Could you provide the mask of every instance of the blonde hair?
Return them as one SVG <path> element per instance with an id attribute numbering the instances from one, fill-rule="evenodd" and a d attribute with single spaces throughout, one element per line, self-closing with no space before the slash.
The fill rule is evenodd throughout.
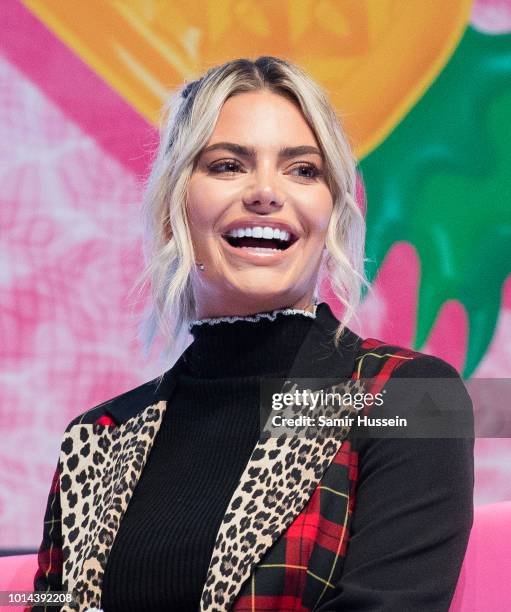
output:
<path id="1" fill-rule="evenodd" d="M 326 178 L 333 200 L 333 208 L 325 243 L 326 249 L 319 271 L 314 298 L 319 299 L 318 291 L 325 276 L 329 276 L 332 291 L 344 306 L 344 312 L 334 338 L 336 346 L 348 321 L 355 315 L 360 302 L 362 287 L 370 288 L 364 273 L 365 220 L 355 198 L 356 182 L 356 162 L 339 120 L 325 93 L 317 83 L 295 64 L 277 57 L 265 56 L 256 60 L 236 59 L 210 69 L 199 79 L 182 87 L 171 96 L 163 109 L 160 128 L 160 143 L 146 186 L 142 209 L 144 228 L 144 253 L 146 266 L 135 285 L 141 288 L 149 283 L 151 291 L 151 303 L 142 320 L 141 331 L 147 355 L 159 331 L 165 336 L 165 358 L 175 361 L 185 347 L 188 337 L 188 323 L 197 317 L 190 276 L 195 267 L 193 248 L 185 207 L 187 187 L 197 157 L 210 138 L 223 105 L 229 97 L 239 93 L 265 89 L 273 93 L 285 96 L 297 103 L 317 139 L 324 156 Z"/>

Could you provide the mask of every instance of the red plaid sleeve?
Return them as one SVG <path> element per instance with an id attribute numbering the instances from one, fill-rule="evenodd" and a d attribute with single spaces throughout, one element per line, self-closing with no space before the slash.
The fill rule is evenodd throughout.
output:
<path id="1" fill-rule="evenodd" d="M 53 477 L 47 502 L 44 518 L 43 537 L 38 554 L 38 568 L 34 577 L 34 590 L 43 592 L 62 591 L 62 545 L 60 491 L 60 461 Z M 35 606 L 24 609 L 34 612 L 46 611 L 48 606 Z M 51 606 L 51 610 L 56 611 L 55 606 Z"/>

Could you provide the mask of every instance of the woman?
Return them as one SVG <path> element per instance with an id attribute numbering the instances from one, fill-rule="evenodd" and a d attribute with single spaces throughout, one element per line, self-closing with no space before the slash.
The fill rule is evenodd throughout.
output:
<path id="1" fill-rule="evenodd" d="M 240 59 L 213 68 L 171 100 L 164 122 L 159 151 L 149 180 L 144 210 L 150 237 L 147 273 L 152 282 L 154 307 L 149 330 L 150 341 L 158 328 L 165 332 L 174 353 L 190 332 L 194 340 L 164 375 L 80 415 L 67 428 L 49 497 L 35 586 L 38 591 L 69 590 L 77 601 L 61 609 L 148 610 L 449 610 L 472 524 L 473 441 L 471 437 L 410 439 L 356 436 L 349 426 L 327 437 L 260 435 L 259 385 L 264 377 L 331 379 L 355 385 L 363 377 L 378 377 L 378 389 L 402 378 L 449 378 L 456 384 L 458 409 L 470 416 L 471 402 L 456 371 L 440 359 L 354 334 L 345 324 L 355 311 L 363 283 L 364 220 L 355 200 L 355 164 L 345 136 L 324 91 L 296 66 L 279 58 L 263 57 L 254 62 Z M 317 303 L 318 291 L 325 274 L 344 309 L 342 321 L 337 320 L 326 303 Z"/>

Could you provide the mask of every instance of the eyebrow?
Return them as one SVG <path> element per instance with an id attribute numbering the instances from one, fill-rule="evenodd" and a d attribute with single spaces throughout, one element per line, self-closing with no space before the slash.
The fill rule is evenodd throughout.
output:
<path id="1" fill-rule="evenodd" d="M 202 150 L 202 154 L 205 154 L 211 151 L 220 149 L 229 151 L 237 155 L 249 158 L 254 158 L 256 155 L 256 150 L 252 147 L 248 147 L 234 143 L 228 142 L 220 142 L 211 145 Z M 305 145 L 293 147 L 282 147 L 278 153 L 279 158 L 283 158 L 287 159 L 302 155 L 315 154 L 323 157 L 320 151 L 317 147 Z"/>

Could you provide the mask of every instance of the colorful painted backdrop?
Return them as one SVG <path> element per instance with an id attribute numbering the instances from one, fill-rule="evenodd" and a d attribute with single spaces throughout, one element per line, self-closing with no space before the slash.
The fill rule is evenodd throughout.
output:
<path id="1" fill-rule="evenodd" d="M 469 377 L 509 377 L 511 373 L 511 145 L 511 6 L 507 0 L 431 0 L 425 3 L 402 0 L 297 0 L 290 2 L 267 0 L 204 0 L 191 3 L 151 0 L 6 0 L 1 3 L 0 73 L 1 243 L 0 277 L 1 341 L 0 548 L 37 548 L 42 532 L 43 511 L 63 429 L 75 415 L 162 372 L 169 365 L 143 359 L 136 335 L 136 318 L 142 306 L 140 298 L 128 291 L 141 269 L 139 209 L 142 182 L 155 147 L 158 112 L 167 91 L 200 75 L 207 67 L 236 57 L 272 54 L 295 60 L 325 86 L 342 118 L 360 160 L 360 197 L 366 207 L 368 272 L 376 291 L 364 301 L 355 331 L 439 355 Z M 476 442 L 476 504 L 511 498 L 511 440 L 485 439 Z"/>

